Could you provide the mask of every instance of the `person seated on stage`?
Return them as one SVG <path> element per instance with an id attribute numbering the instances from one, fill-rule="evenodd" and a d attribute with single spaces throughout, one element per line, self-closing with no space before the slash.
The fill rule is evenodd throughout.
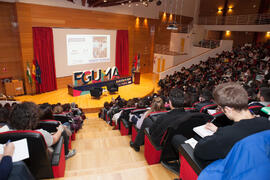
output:
<path id="1" fill-rule="evenodd" d="M 183 116 L 185 112 L 184 107 L 183 109 L 184 101 L 184 95 L 183 91 L 177 88 L 173 88 L 170 92 L 169 97 L 169 102 L 171 110 L 167 113 L 163 115 L 159 116 L 155 123 L 151 121 L 153 120 L 147 119 L 144 120 L 134 142 L 134 144 L 131 140 L 130 145 L 135 151 L 140 151 L 140 146 L 143 145 L 144 141 L 144 129 L 146 128 L 150 128 L 150 134 L 152 139 L 155 144 L 159 144 L 159 143 L 169 124 L 175 120 Z"/>
<path id="2" fill-rule="evenodd" d="M 155 97 L 152 102 L 151 107 L 148 111 L 147 111 L 140 117 L 136 123 L 136 127 L 139 129 L 140 129 L 143 122 L 150 114 L 150 113 L 155 112 L 164 111 L 166 110 L 163 102 L 162 98 L 159 97 Z"/>
<path id="3" fill-rule="evenodd" d="M 258 95 L 257 93 L 257 98 L 260 100 L 256 102 L 257 101 L 249 103 L 249 106 L 257 106 L 255 105 L 262 106 L 266 106 L 270 105 L 270 88 L 266 87 L 261 87 L 259 90 Z"/>
<path id="4" fill-rule="evenodd" d="M 3 154 L 0 154 L 0 178 L 1 180 L 5 180 L 8 179 L 9 176 L 12 170 L 13 165 L 12 161 L 12 157 L 14 153 L 15 147 L 13 143 L 11 142 L 4 145 L 4 150 Z"/>
<path id="5" fill-rule="evenodd" d="M 211 92 L 207 90 L 203 90 L 200 94 L 199 97 L 199 103 L 196 104 L 195 107 L 197 111 L 200 111 L 204 106 L 209 105 L 214 103 L 210 100 L 212 100 L 212 94 Z"/>
<path id="6" fill-rule="evenodd" d="M 256 117 L 252 115 L 248 108 L 248 94 L 242 86 L 237 83 L 230 82 L 218 85 L 213 92 L 214 100 L 223 113 L 230 119 L 234 121 L 234 125 L 222 127 L 217 127 L 211 123 L 206 123 L 206 128 L 214 132 L 213 136 L 208 136 L 202 139 L 200 139 L 195 147 L 194 152 L 195 156 L 201 159 L 206 160 L 214 160 L 218 159 L 225 158 L 235 143 L 248 136 L 262 131 L 270 129 L 270 122 L 267 118 L 261 117 Z"/>
<path id="7" fill-rule="evenodd" d="M 20 104 L 15 105 L 11 112 L 9 124 L 10 128 L 9 130 L 32 130 L 39 131 L 43 136 L 46 143 L 48 147 L 50 147 L 58 142 L 64 130 L 64 125 L 60 124 L 57 129 L 58 129 L 57 132 L 52 135 L 48 132 L 42 129 L 36 129 L 37 126 L 39 121 L 39 112 L 38 107 L 35 103 L 31 102 L 24 102 Z M 68 158 L 74 156 L 76 152 L 75 151 L 71 151 L 66 154 L 65 153 L 67 159 Z"/>

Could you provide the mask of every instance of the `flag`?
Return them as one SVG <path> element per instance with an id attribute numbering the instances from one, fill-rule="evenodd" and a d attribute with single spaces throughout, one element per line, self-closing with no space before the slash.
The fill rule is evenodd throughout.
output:
<path id="1" fill-rule="evenodd" d="M 134 58 L 134 65 L 136 71 L 137 68 L 138 58 L 137 53 Z"/>
<path id="2" fill-rule="evenodd" d="M 36 80 L 40 85 L 41 83 L 41 71 L 40 67 L 38 63 L 38 62 L 37 60 L 35 65 L 36 67 Z"/>
<path id="3" fill-rule="evenodd" d="M 32 80 L 30 67 L 28 61 L 27 63 L 27 73 L 26 71 L 27 75 L 27 76 L 29 84 L 32 84 Z"/>
<path id="4" fill-rule="evenodd" d="M 33 61 L 32 70 L 32 78 L 35 82 L 36 80 L 36 72 L 35 61 Z"/>
<path id="5" fill-rule="evenodd" d="M 41 71 L 37 60 L 35 60 L 33 61 L 32 72 L 32 77 L 35 81 L 36 82 L 39 84 L 41 84 Z"/>

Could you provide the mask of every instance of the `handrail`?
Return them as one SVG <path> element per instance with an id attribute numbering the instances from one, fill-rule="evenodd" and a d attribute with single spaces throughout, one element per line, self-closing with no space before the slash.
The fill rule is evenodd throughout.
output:
<path id="1" fill-rule="evenodd" d="M 199 24 L 202 25 L 259 25 L 270 24 L 270 13 L 266 13 L 268 14 L 256 14 L 240 15 L 222 16 L 213 16 L 199 17 Z"/>

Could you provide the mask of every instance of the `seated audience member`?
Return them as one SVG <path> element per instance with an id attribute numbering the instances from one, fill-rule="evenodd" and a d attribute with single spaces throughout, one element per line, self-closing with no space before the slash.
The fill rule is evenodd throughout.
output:
<path id="1" fill-rule="evenodd" d="M 135 104 L 136 109 L 143 109 L 149 106 L 146 105 L 146 101 L 144 99 L 140 99 L 138 102 L 138 103 Z M 129 122 L 134 123 L 132 124 L 136 124 L 137 122 L 141 117 L 141 115 L 129 114 Z"/>
<path id="2" fill-rule="evenodd" d="M 15 148 L 13 143 L 12 142 L 5 145 L 4 146 L 4 150 L 3 154 L 0 154 L 0 180 L 7 180 L 9 176 L 10 172 L 11 173 L 13 165 L 12 160 L 12 158 L 14 151 Z"/>
<path id="3" fill-rule="evenodd" d="M 171 90 L 169 96 L 169 102 L 171 110 L 167 113 L 159 117 L 155 123 L 150 127 L 150 132 L 151 138 L 154 144 L 159 145 L 163 135 L 166 131 L 170 124 L 174 122 L 175 121 L 181 121 L 181 119 L 186 113 L 184 109 L 184 104 L 185 100 L 183 91 L 177 88 L 175 88 Z"/>
<path id="4" fill-rule="evenodd" d="M 213 104 L 212 100 L 211 102 L 212 96 L 211 92 L 207 90 L 203 90 L 200 95 L 199 98 L 199 103 L 196 104 L 195 107 L 197 111 L 198 111 L 202 110 L 200 109 L 207 105 L 212 104 Z"/>
<path id="5" fill-rule="evenodd" d="M 248 105 L 251 106 L 257 105 L 262 106 L 268 106 L 270 103 L 270 88 L 265 87 L 261 87 L 259 90 L 258 95 L 257 93 L 257 98 L 260 100 L 257 102 L 252 102 Z"/>
<path id="6" fill-rule="evenodd" d="M 150 114 L 150 113 L 155 112 L 161 111 L 165 111 L 165 107 L 163 101 L 160 97 L 157 97 L 153 99 L 151 106 L 151 108 L 142 115 L 138 120 L 136 124 L 136 126 L 139 130 L 140 129 L 143 122 Z"/>
<path id="7" fill-rule="evenodd" d="M 58 129 L 56 133 L 52 135 L 48 132 L 42 129 L 35 129 L 37 126 L 39 119 L 39 113 L 38 106 L 32 102 L 24 102 L 21 104 L 17 104 L 12 110 L 10 116 L 9 127 L 10 125 L 10 130 L 33 130 L 38 131 L 43 135 L 44 139 L 45 140 L 48 147 L 50 147 L 59 141 L 60 138 L 64 130 L 64 125 L 60 124 L 57 129 Z M 66 158 L 69 158 L 75 155 L 75 151 L 72 151 L 68 152 L 67 150 Z"/>
<path id="8" fill-rule="evenodd" d="M 80 128 L 81 130 L 82 126 L 83 120 L 79 117 L 75 117 L 72 115 L 73 114 L 66 111 L 65 113 L 63 107 L 60 105 L 56 105 L 53 109 L 53 113 L 56 114 L 61 114 L 61 115 L 70 117 L 72 119 L 72 123 L 71 121 L 70 124 L 71 130 L 75 130 L 77 132 Z M 68 110 L 69 108 L 70 107 L 66 104 L 67 105 L 63 105 L 65 106 L 65 110 Z"/>
<path id="9" fill-rule="evenodd" d="M 7 124 L 9 117 L 9 110 L 5 108 L 0 108 L 0 128 L 6 125 L 7 125 Z"/>
<path id="10" fill-rule="evenodd" d="M 67 122 L 66 122 L 63 124 L 64 130 L 62 133 L 62 135 L 64 139 L 64 144 L 66 159 L 67 159 L 75 155 L 76 154 L 76 150 L 74 149 L 70 151 L 69 150 L 69 142 L 70 138 L 69 138 L 72 134 L 71 130 L 70 129 L 70 124 Z M 53 117 L 52 108 L 50 104 L 46 103 L 39 105 L 39 109 L 40 115 L 39 119 L 42 120 L 48 120 L 53 119 Z"/>
<path id="11" fill-rule="evenodd" d="M 160 116 L 157 120 L 156 122 L 153 122 L 149 119 L 145 119 L 142 124 L 134 143 L 131 140 L 130 145 L 135 151 L 139 151 L 140 150 L 140 146 L 143 145 L 144 141 L 144 129 L 148 127 L 150 128 L 150 131 L 151 137 L 154 142 L 154 143 L 159 144 L 160 141 L 162 137 L 170 123 L 184 115 L 185 111 L 183 107 L 184 103 L 184 95 L 183 91 L 177 88 L 175 88 L 170 91 L 169 97 L 169 101 L 170 107 L 172 110 L 165 114 Z"/>
<path id="12" fill-rule="evenodd" d="M 215 132 L 212 136 L 208 136 L 200 140 L 195 147 L 194 152 L 195 156 L 201 159 L 206 160 L 214 160 L 218 159 L 225 158 L 235 143 L 248 136 L 262 131 L 270 129 L 270 122 L 267 118 L 261 117 L 256 117 L 252 115 L 248 108 L 248 95 L 244 88 L 240 85 L 236 83 L 225 83 L 217 86 L 213 92 L 214 100 L 227 117 L 235 122 L 232 126 L 228 126 L 222 127 L 217 128 L 214 124 L 210 123 L 206 123 L 206 128 L 214 132 Z"/>

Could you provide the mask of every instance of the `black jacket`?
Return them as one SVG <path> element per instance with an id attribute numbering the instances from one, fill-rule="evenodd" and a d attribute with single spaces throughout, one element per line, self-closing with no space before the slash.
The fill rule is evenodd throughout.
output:
<path id="1" fill-rule="evenodd" d="M 235 143 L 244 138 L 255 133 L 270 129 L 270 122 L 267 118 L 261 117 L 257 117 L 252 119 L 247 119 L 236 122 L 233 125 L 224 127 L 220 127 L 212 136 L 208 136 L 200 140 L 196 146 L 195 145 L 194 154 L 199 158 L 205 160 L 214 160 L 218 159 L 225 158 Z"/>
<path id="2" fill-rule="evenodd" d="M 181 120 L 181 116 L 182 118 L 186 113 L 184 110 L 184 108 L 180 108 L 178 109 L 174 109 L 165 114 L 160 116 L 154 123 L 151 127 L 150 129 L 150 133 L 152 141 L 156 144 L 154 145 L 160 145 L 160 142 L 163 135 L 166 131 L 169 125 L 175 121 L 176 120 Z"/>

